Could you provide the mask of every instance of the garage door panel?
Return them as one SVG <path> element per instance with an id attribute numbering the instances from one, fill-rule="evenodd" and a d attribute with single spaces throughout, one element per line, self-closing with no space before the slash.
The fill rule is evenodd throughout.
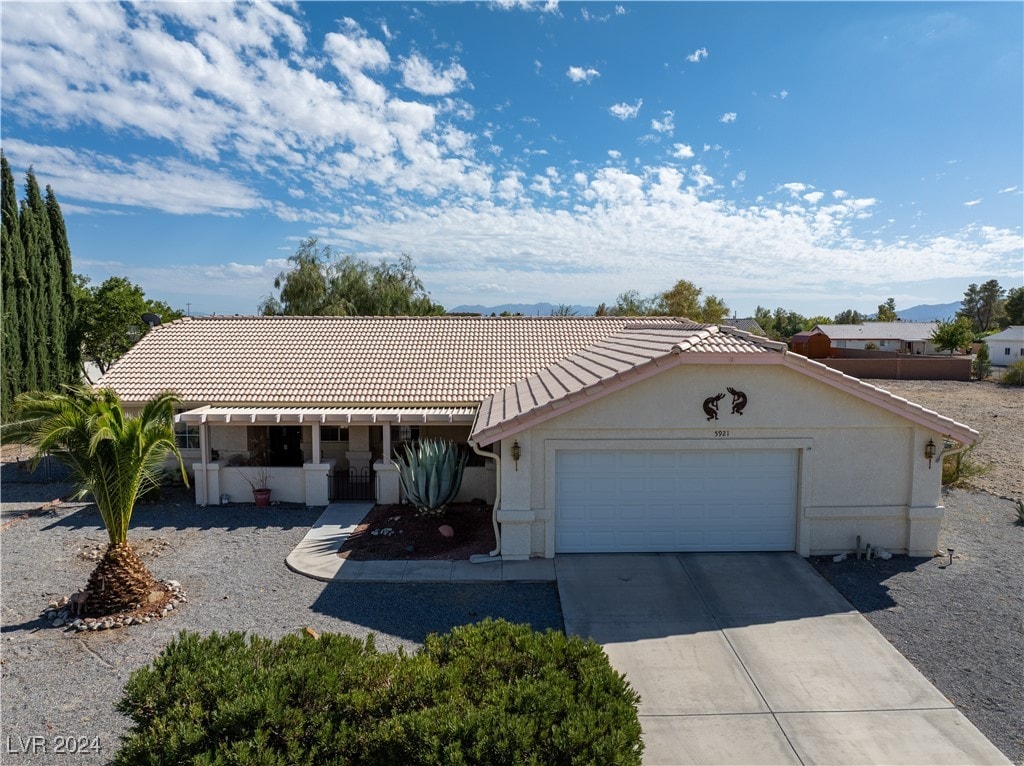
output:
<path id="1" fill-rule="evenodd" d="M 613 551 L 682 551 L 791 550 L 795 547 L 797 454 L 795 450 L 627 451 L 559 451 L 556 460 L 556 551 L 564 552 Z"/>

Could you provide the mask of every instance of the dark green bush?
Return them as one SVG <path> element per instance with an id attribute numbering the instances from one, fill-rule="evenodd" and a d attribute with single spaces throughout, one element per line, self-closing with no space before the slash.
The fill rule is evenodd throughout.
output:
<path id="1" fill-rule="evenodd" d="M 597 643 L 549 630 L 545 634 L 503 621 L 487 621 L 430 637 L 416 654 L 377 652 L 371 637 L 364 642 L 345 636 L 324 633 L 318 640 L 302 634 L 274 640 L 235 633 L 205 636 L 182 632 L 150 666 L 134 671 L 116 708 L 134 721 L 114 764 L 200 763 L 205 764 L 526 764 L 639 764 L 642 747 L 636 707 L 639 698 L 621 674 L 615 672 Z"/>

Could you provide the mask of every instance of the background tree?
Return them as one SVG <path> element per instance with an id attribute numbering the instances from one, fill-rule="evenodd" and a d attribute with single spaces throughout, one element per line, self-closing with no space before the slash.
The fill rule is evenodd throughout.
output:
<path id="1" fill-rule="evenodd" d="M 60 303 L 59 314 L 61 330 L 64 340 L 64 345 L 60 378 L 65 382 L 70 383 L 77 380 L 81 366 L 81 340 L 77 327 L 77 293 L 75 277 L 72 271 L 71 252 L 65 224 L 59 203 L 51 186 L 46 185 L 45 205 L 49 221 L 55 258 L 60 274 L 59 287 L 56 296 Z"/>
<path id="2" fill-rule="evenodd" d="M 867 318 L 866 316 L 855 310 L 851 309 L 848 309 L 834 316 L 834 324 L 862 324 Z"/>
<path id="3" fill-rule="evenodd" d="M 2 385 L 0 389 L 0 415 L 5 420 L 9 419 L 14 398 L 18 393 L 30 390 L 58 390 L 62 385 L 78 383 L 77 344 L 73 332 L 74 303 L 70 248 L 60 207 L 52 188 L 48 187 L 45 201 L 34 174 L 30 169 L 26 176 L 25 197 L 19 205 L 12 172 L 6 157 L 0 149 L 1 162 L 3 231 L 2 236 L 2 311 L 3 317 Z"/>
<path id="4" fill-rule="evenodd" d="M 1005 291 L 999 284 L 997 280 L 993 279 L 987 281 L 980 286 L 972 283 L 964 293 L 961 310 L 957 312 L 957 317 L 967 318 L 976 334 L 982 334 L 994 327 L 1002 307 L 1002 301 Z"/>
<path id="5" fill-rule="evenodd" d="M 35 461 L 43 454 L 49 454 L 67 466 L 78 488 L 77 497 L 92 496 L 108 533 L 109 545 L 89 579 L 82 611 L 88 616 L 108 615 L 130 610 L 139 604 L 152 604 L 151 593 L 160 597 L 167 592 L 155 579 L 127 542 L 127 533 L 135 503 L 141 495 L 160 484 L 165 457 L 175 456 L 183 479 L 187 483 L 185 469 L 175 443 L 173 420 L 177 398 L 169 393 L 160 394 L 145 404 L 139 417 L 126 415 L 114 391 L 76 387 L 63 393 L 35 392 L 20 394 L 14 408 L 19 419 L 5 427 L 4 436 L 34 446 L 37 450 Z"/>
<path id="6" fill-rule="evenodd" d="M 0 411 L 3 421 L 8 421 L 15 395 L 25 390 L 23 333 L 24 321 L 22 299 L 27 281 L 25 269 L 24 248 L 20 234 L 17 194 L 14 180 L 7 158 L 0 149 L 0 172 L 2 179 L 2 232 L 0 236 L 0 268 L 2 275 L 2 360 L 2 388 L 0 392 Z"/>
<path id="7" fill-rule="evenodd" d="M 1003 304 L 1003 312 L 1000 318 L 1000 324 L 1005 327 L 1008 326 L 1017 326 L 1024 325 L 1024 287 L 1017 287 L 1009 290 L 1006 299 Z"/>
<path id="8" fill-rule="evenodd" d="M 339 256 L 330 245 L 321 246 L 314 237 L 302 241 L 294 254 L 288 258 L 293 266 L 275 277 L 274 288 L 279 290 L 279 296 L 267 295 L 258 308 L 263 315 L 342 316 L 422 316 L 444 314 L 444 307 L 432 302 L 421 281 L 416 275 L 411 258 L 404 254 L 395 262 L 381 261 L 375 265 L 349 255 Z"/>
<path id="9" fill-rule="evenodd" d="M 578 311 L 571 305 L 567 304 L 560 304 L 551 309 L 550 315 L 563 317 L 576 316 L 578 315 Z"/>
<path id="10" fill-rule="evenodd" d="M 964 317 L 960 317 L 954 321 L 948 321 L 940 322 L 930 338 L 939 351 L 949 351 L 951 355 L 956 351 L 967 347 L 972 341 L 974 337 L 974 331 L 969 320 Z"/>
<path id="11" fill-rule="evenodd" d="M 76 278 L 76 300 L 78 304 L 78 319 L 75 330 L 81 341 L 83 358 L 95 362 L 101 374 L 105 374 L 111 364 L 128 351 L 151 328 L 141 319 L 144 313 L 156 313 L 165 323 L 181 317 L 183 313 L 162 302 L 146 299 L 143 289 L 123 277 L 110 277 L 98 286 L 88 287 L 88 278 L 80 276 Z"/>
<path id="12" fill-rule="evenodd" d="M 989 351 L 988 344 L 983 341 L 972 364 L 972 373 L 975 378 L 979 380 L 984 380 L 988 378 L 991 373 L 992 368 Z"/>
<path id="13" fill-rule="evenodd" d="M 878 305 L 875 321 L 882 322 L 894 322 L 898 320 L 894 298 L 890 297 L 883 303 Z"/>
<path id="14" fill-rule="evenodd" d="M 612 316 L 647 316 L 656 314 L 656 297 L 643 297 L 637 290 L 629 290 L 620 294 L 616 299 L 615 304 L 607 312 Z"/>
<path id="15" fill-rule="evenodd" d="M 788 311 L 780 306 L 773 311 L 760 305 L 755 309 L 754 318 L 771 339 L 788 342 L 796 333 L 811 329 L 816 322 L 806 318 L 794 311 Z"/>
<path id="16" fill-rule="evenodd" d="M 708 295 L 701 299 L 703 289 L 686 280 L 679 280 L 672 288 L 654 296 L 645 297 L 635 290 L 628 290 L 618 296 L 614 306 L 609 309 L 602 303 L 598 313 L 603 309 L 611 316 L 667 316 L 682 317 L 707 324 L 719 324 L 728 316 L 729 310 L 724 301 L 713 295 Z"/>

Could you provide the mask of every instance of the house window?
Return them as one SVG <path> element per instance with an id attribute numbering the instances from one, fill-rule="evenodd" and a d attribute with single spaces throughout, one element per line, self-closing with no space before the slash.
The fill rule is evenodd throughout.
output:
<path id="1" fill-rule="evenodd" d="M 322 442 L 349 442 L 348 428 L 337 427 L 333 426 L 322 426 L 320 430 Z"/>
<path id="2" fill-rule="evenodd" d="M 420 432 L 419 427 L 402 425 L 391 426 L 391 439 L 393 443 L 413 441 L 418 441 Z"/>
<path id="3" fill-rule="evenodd" d="M 1004 355 L 1006 356 L 1010 356 L 1011 352 L 1011 349 L 1008 347 L 1007 346 L 1004 350 Z"/>
<path id="4" fill-rule="evenodd" d="M 176 446 L 180 449 L 200 449 L 199 425 L 180 421 L 174 424 Z"/>

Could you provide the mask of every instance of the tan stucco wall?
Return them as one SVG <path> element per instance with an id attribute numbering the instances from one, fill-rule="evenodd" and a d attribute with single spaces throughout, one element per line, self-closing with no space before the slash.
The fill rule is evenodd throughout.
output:
<path id="1" fill-rule="evenodd" d="M 929 555 L 937 544 L 941 474 L 938 460 L 929 471 L 923 444 L 936 435 L 897 415 L 781 365 L 698 365 L 682 364 L 540 424 L 515 436 L 523 451 L 517 472 L 511 459 L 511 438 L 502 441 L 502 478 L 503 554 L 511 558 L 554 555 L 555 458 L 559 449 L 795 449 L 799 451 L 797 549 L 804 556 L 852 550 L 858 533 L 864 541 L 898 552 Z M 727 395 L 719 404 L 719 420 L 709 421 L 702 407 L 705 399 L 720 392 Z M 728 386 L 745 393 L 749 399 L 742 415 L 732 415 Z M 510 527 L 529 523 L 529 535 Z M 505 544 L 514 538 L 519 541 L 517 549 Z"/>

